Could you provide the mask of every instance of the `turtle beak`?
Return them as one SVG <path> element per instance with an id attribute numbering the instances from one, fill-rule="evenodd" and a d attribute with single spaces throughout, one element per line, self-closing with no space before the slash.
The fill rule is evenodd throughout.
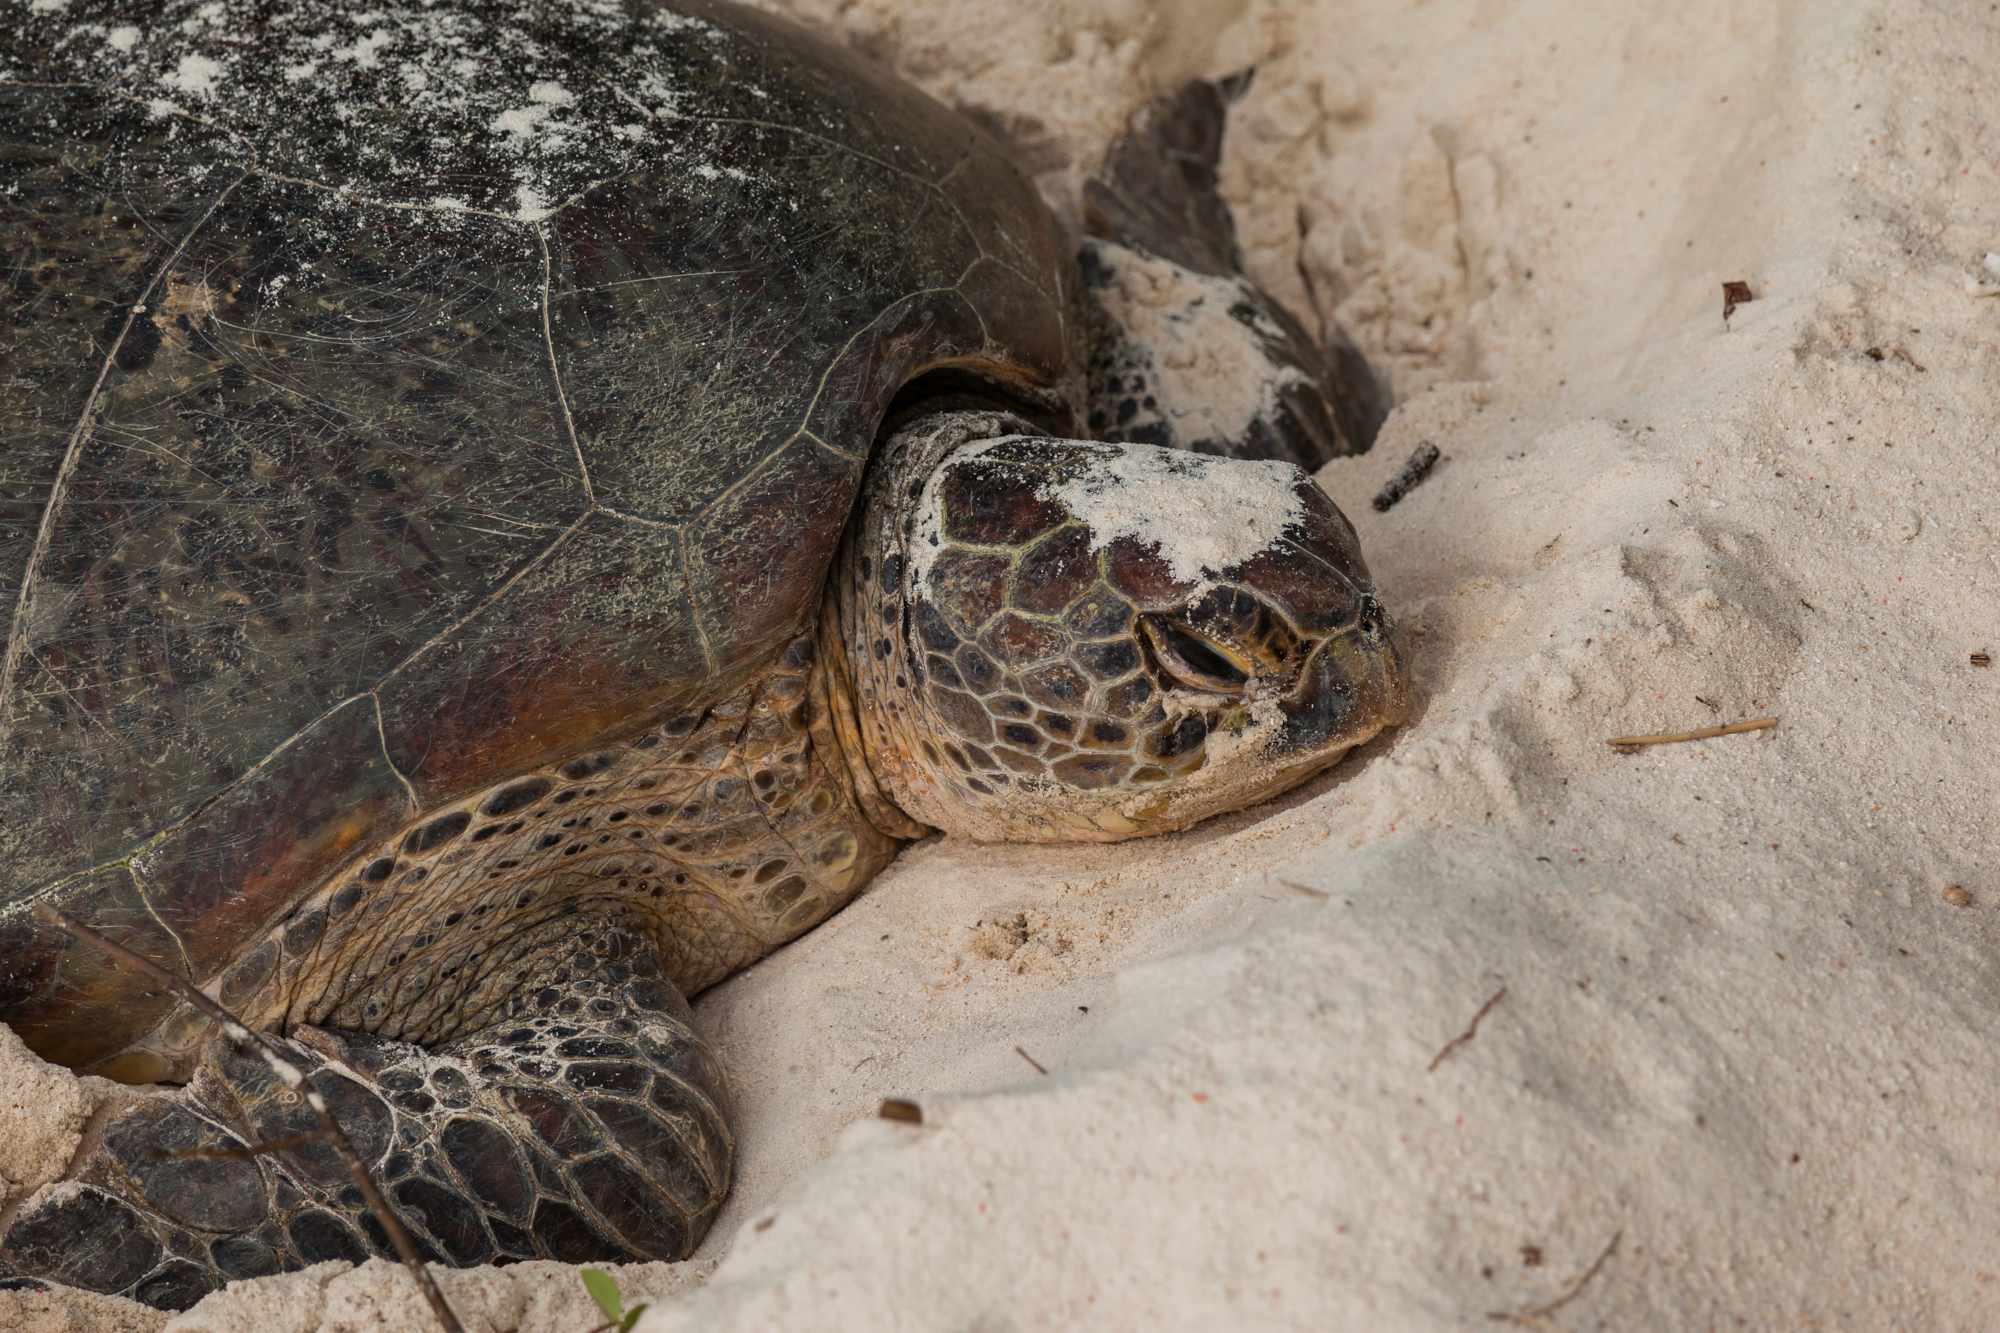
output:
<path id="1" fill-rule="evenodd" d="M 1315 766 L 1328 762 L 1384 729 L 1404 722 L 1411 707 L 1411 689 L 1408 665 L 1398 646 L 1385 610 L 1373 595 L 1363 595 L 1357 623 L 1320 641 L 1302 670 L 1293 689 L 1280 704 L 1286 719 L 1277 744 L 1281 753 L 1314 758 Z"/>

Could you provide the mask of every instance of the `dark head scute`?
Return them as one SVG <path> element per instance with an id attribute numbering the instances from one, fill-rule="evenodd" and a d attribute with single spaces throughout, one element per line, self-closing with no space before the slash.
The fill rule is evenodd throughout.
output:
<path id="1" fill-rule="evenodd" d="M 1092 555 L 1089 529 L 1082 524 L 1069 524 L 1039 541 L 1021 557 L 1018 573 L 1007 592 L 1011 603 L 1024 611 L 1045 614 L 1062 611 L 1099 579 L 1099 567 Z"/>
<path id="2" fill-rule="evenodd" d="M 1070 514 L 1058 503 L 1039 495 L 1031 473 L 1024 473 L 998 458 L 979 457 L 947 469 L 941 491 L 945 535 L 953 542 L 972 546 L 1016 548 L 1068 520 Z"/>

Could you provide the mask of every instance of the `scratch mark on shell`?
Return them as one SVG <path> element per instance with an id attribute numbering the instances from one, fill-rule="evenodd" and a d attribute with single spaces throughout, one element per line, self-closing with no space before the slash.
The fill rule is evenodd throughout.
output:
<path id="1" fill-rule="evenodd" d="M 581 447 L 563 381 L 552 332 L 551 293 L 553 278 L 553 261 L 544 226 L 538 221 L 532 227 L 542 255 L 543 269 L 540 298 L 542 334 L 551 377 L 562 416 L 562 420 L 578 466 L 586 501 L 595 509 L 597 501 L 590 472 Z"/>
<path id="2" fill-rule="evenodd" d="M 371 690 L 367 696 L 373 706 L 378 739 L 385 763 L 403 786 L 410 804 L 412 816 L 423 810 L 423 804 L 413 784 L 396 763 L 389 747 L 379 696 Z"/>

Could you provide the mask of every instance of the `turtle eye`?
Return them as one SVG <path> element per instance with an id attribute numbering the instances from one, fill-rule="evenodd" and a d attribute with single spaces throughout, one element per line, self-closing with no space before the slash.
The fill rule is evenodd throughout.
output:
<path id="1" fill-rule="evenodd" d="M 1182 684 L 1209 693 L 1242 694 L 1247 686 L 1249 677 L 1229 650 L 1179 625 L 1147 615 L 1141 623 L 1162 669 Z"/>

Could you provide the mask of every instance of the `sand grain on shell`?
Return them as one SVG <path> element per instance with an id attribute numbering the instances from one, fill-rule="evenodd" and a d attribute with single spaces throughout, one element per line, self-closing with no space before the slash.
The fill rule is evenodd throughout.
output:
<path id="1" fill-rule="evenodd" d="M 1223 574 L 1269 548 L 1305 513 L 1296 490 L 1305 477 L 1290 463 L 1225 459 L 1148 445 L 1103 443 L 1083 465 L 1069 469 L 1062 479 L 1037 486 L 1037 497 L 1055 501 L 1088 526 L 1092 553 L 1127 538 L 1160 557 L 1175 582 L 1189 585 L 1191 598 Z M 1029 437 L 1005 436 L 963 445 L 926 482 L 918 502 L 912 540 L 911 581 L 921 596 L 932 597 L 931 571 L 947 540 L 943 520 L 943 483 L 952 466 L 972 461 L 988 451 Z"/>
<path id="2" fill-rule="evenodd" d="M 1075 218 L 1074 182 L 1154 85 L 1259 66 L 1232 118 L 1223 172 L 1252 274 L 1312 326 L 1334 316 L 1392 377 L 1399 404 L 1374 452 L 1321 473 L 1357 530 L 1414 662 L 1418 696 L 1411 722 L 1287 799 L 1159 841 L 1066 849 L 919 843 L 843 914 L 696 1005 L 731 1069 L 741 1150 L 733 1195 L 704 1252 L 724 1259 L 704 1285 L 649 1312 L 645 1329 L 1212 1328 L 1457 1329 L 1549 1305 L 1620 1236 L 1603 1268 L 1546 1322 L 1581 1328 L 1974 1328 L 1988 1325 L 2000 1272 L 2000 1152 L 1992 1092 L 2000 1029 L 1992 755 L 2000 752 L 2000 684 L 1967 662 L 2000 638 L 1991 367 L 2000 357 L 2000 304 L 1974 293 L 1999 242 L 1997 35 L 1980 5 L 1701 0 L 1676 5 L 1266 0 L 1216 6 L 798 0 L 797 9 L 1017 141 L 1061 214 Z M 1603 741 L 1770 713 L 1777 729 L 1618 756 Z M 1382 516 L 1365 502 L 1422 438 L 1446 455 L 1420 489 Z M 872 1118 L 886 1095 L 923 1103 L 921 1128 Z M 1503 985 L 1507 996 L 1434 1071 L 1430 1063 Z M 1758 295 L 1722 325 L 1721 284 L 1742 280 Z"/>
<path id="3" fill-rule="evenodd" d="M 1107 446 L 1106 454 L 1074 476 L 1037 491 L 1043 498 L 1054 499 L 1089 525 L 1093 552 L 1125 537 L 1158 553 L 1176 582 L 1200 586 L 1273 546 L 1285 529 L 1303 517 L 1304 506 L 1295 489 L 1305 478 L 1288 463 L 1221 459 L 1148 445 Z"/>

